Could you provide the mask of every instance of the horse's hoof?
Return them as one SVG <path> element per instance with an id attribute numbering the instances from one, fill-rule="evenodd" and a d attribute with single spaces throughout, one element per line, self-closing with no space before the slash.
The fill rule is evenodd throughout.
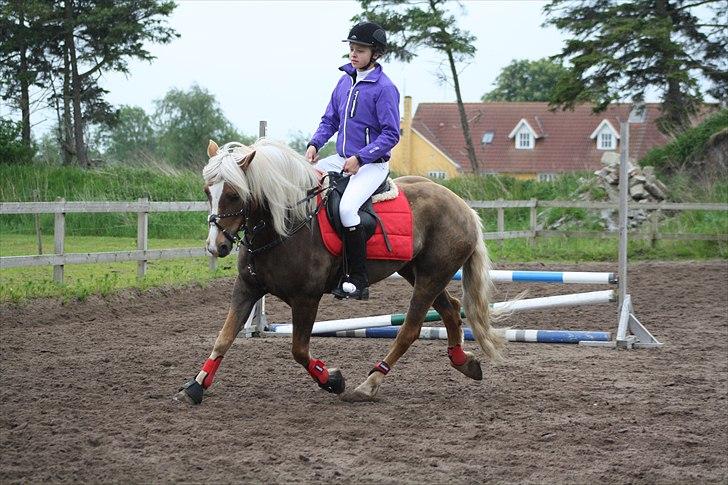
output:
<path id="1" fill-rule="evenodd" d="M 200 384 L 194 379 L 186 382 L 174 398 L 176 401 L 185 402 L 194 405 L 198 405 L 202 402 L 204 390 Z"/>
<path id="2" fill-rule="evenodd" d="M 342 394 L 345 390 L 346 385 L 343 375 L 339 369 L 333 369 L 329 371 L 329 376 L 328 381 L 324 384 L 319 384 L 319 387 L 331 393 L 338 394 Z"/>
<path id="3" fill-rule="evenodd" d="M 454 368 L 468 377 L 475 380 L 482 380 L 483 375 L 480 362 L 475 357 L 472 353 L 466 352 L 468 359 L 463 365 L 458 366 L 451 363 Z"/>
<path id="4" fill-rule="evenodd" d="M 351 403 L 372 402 L 376 402 L 377 399 L 375 397 L 358 390 L 354 390 L 354 391 L 343 394 L 339 397 L 342 401 Z"/>

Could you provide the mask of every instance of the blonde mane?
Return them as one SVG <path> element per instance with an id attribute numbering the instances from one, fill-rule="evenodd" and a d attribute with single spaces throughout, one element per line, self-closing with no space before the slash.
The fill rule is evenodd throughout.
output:
<path id="1" fill-rule="evenodd" d="M 306 204 L 297 203 L 305 198 L 308 190 L 318 185 L 318 173 L 302 156 L 283 143 L 260 137 L 251 147 L 233 141 L 220 147 L 217 154 L 211 158 L 203 170 L 203 179 L 210 184 L 224 182 L 230 184 L 246 204 L 253 201 L 258 205 L 267 207 L 271 214 L 274 229 L 280 236 L 287 236 L 293 222 L 302 221 L 315 204 L 315 199 Z M 254 150 L 256 155 L 244 172 L 237 164 Z"/>

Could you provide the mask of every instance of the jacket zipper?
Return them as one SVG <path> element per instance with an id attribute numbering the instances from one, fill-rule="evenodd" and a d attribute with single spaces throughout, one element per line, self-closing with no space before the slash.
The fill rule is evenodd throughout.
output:
<path id="1" fill-rule="evenodd" d="M 346 115 L 344 118 L 343 135 L 342 152 L 345 159 L 346 157 L 346 152 L 345 148 L 346 144 L 346 126 L 348 117 Z M 351 79 L 352 84 L 349 91 L 347 100 L 345 114 L 349 109 L 349 104 L 354 86 L 354 78 Z"/>
<path id="2" fill-rule="evenodd" d="M 353 118 L 354 116 L 356 111 L 357 97 L 358 99 L 359 90 L 356 90 L 354 93 L 354 97 L 352 103 L 352 105 L 349 118 Z"/>
<path id="3" fill-rule="evenodd" d="M 369 127 L 366 127 L 365 130 L 365 144 L 368 145 L 369 145 L 370 141 L 370 138 Z"/>

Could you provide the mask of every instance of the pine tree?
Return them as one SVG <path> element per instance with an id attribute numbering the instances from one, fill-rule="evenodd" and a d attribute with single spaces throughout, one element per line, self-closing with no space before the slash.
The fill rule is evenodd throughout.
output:
<path id="1" fill-rule="evenodd" d="M 569 108 L 586 99 L 596 99 L 596 110 L 604 110 L 611 102 L 630 96 L 634 102 L 642 102 L 648 89 L 661 92 L 663 114 L 658 122 L 662 132 L 674 134 L 681 132 L 690 126 L 691 117 L 698 112 L 703 99 L 700 80 L 707 79 L 713 86 L 706 92 L 724 101 L 728 95 L 728 3 L 724 0 L 633 0 L 628 2 L 613 0 L 552 0 L 543 10 L 549 18 L 546 22 L 570 34 L 562 53 L 554 57 L 571 62 L 570 75 L 560 78 L 555 88 L 553 100 L 555 106 Z M 704 22 L 698 15 L 705 12 L 713 18 Z"/>

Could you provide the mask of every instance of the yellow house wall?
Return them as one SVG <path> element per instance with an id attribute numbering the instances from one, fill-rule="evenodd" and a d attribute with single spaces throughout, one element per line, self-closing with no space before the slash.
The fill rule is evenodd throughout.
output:
<path id="1" fill-rule="evenodd" d="M 443 155 L 427 142 L 416 132 L 411 132 L 411 138 L 408 140 L 401 140 L 399 144 L 393 149 L 390 161 L 390 168 L 399 174 L 427 176 L 428 172 L 434 171 L 445 172 L 447 178 L 451 178 L 459 176 L 457 168 Z M 411 153 L 410 157 L 405 156 L 408 141 L 409 142 Z"/>

